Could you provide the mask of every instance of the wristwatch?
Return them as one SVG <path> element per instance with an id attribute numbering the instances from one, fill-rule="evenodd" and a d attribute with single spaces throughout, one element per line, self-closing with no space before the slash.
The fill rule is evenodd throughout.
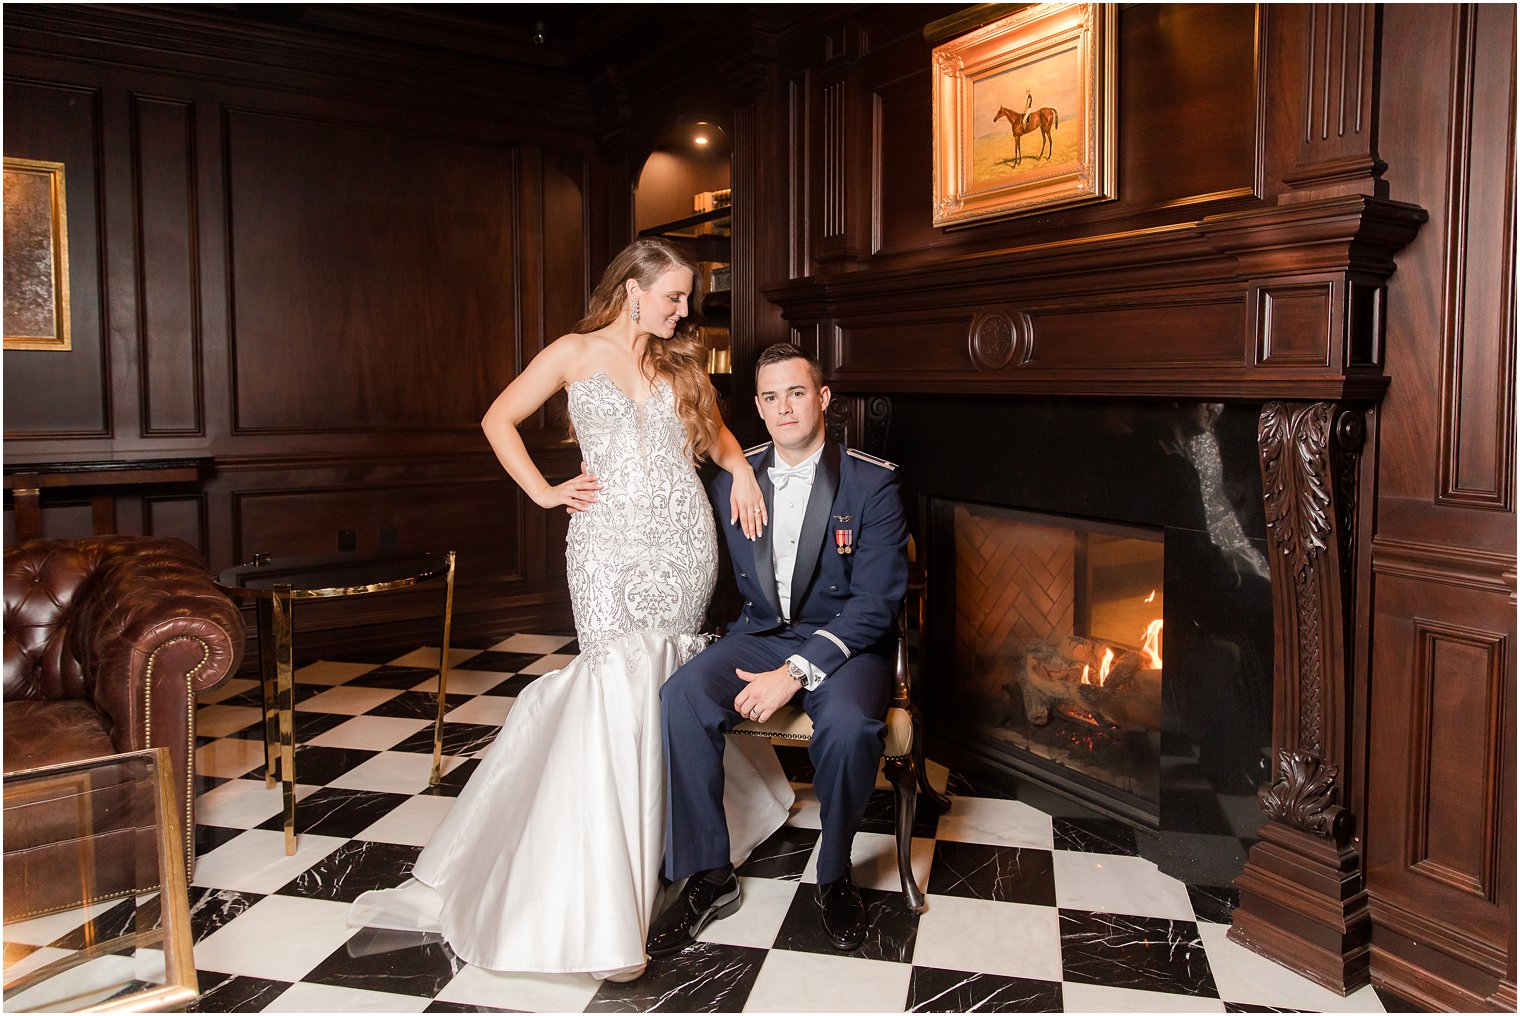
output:
<path id="1" fill-rule="evenodd" d="M 788 659 L 786 664 L 789 675 L 797 681 L 801 685 L 805 687 L 808 675 L 794 660 Z"/>

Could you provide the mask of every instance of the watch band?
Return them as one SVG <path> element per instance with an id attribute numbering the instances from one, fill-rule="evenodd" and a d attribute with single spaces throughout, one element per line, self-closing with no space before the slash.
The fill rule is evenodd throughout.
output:
<path id="1" fill-rule="evenodd" d="M 788 659 L 786 664 L 789 675 L 797 681 L 801 685 L 805 686 L 807 679 L 807 673 L 793 660 Z"/>

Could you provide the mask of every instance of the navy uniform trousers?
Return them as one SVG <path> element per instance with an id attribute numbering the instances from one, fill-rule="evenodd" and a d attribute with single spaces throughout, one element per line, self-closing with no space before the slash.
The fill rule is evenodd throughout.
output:
<path id="1" fill-rule="evenodd" d="M 735 674 L 735 667 L 756 674 L 776 669 L 804 643 L 800 634 L 787 630 L 763 635 L 729 634 L 700 653 L 668 679 L 661 691 L 667 774 L 670 837 L 666 852 L 666 876 L 672 880 L 729 863 L 729 843 L 723 808 L 723 770 L 724 732 L 743 720 L 732 705 L 746 683 Z M 816 877 L 821 885 L 841 877 L 849 860 L 851 843 L 872 792 L 885 741 L 885 713 L 893 690 L 893 663 L 883 654 L 858 652 L 811 691 L 800 689 L 792 704 L 800 704 L 815 725 L 809 752 L 815 771 L 814 786 L 820 803 L 822 832 Z"/>

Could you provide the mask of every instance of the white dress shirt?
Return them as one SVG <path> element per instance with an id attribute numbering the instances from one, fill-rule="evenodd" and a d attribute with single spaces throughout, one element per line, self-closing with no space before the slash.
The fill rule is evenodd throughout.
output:
<path id="1" fill-rule="evenodd" d="M 772 479 L 773 497 L 771 512 L 773 568 L 777 583 L 778 597 L 783 618 L 791 622 L 791 590 L 802 526 L 822 450 L 821 444 L 819 449 L 805 461 L 792 466 L 783 465 L 778 456 L 773 470 L 801 474 Z M 827 676 L 799 655 L 793 655 L 788 660 L 797 664 L 807 676 L 803 686 L 812 691 Z"/>

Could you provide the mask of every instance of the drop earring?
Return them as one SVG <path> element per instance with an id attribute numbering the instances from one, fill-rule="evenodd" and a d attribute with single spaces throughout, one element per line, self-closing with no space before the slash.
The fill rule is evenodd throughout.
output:
<path id="1" fill-rule="evenodd" d="M 639 319 L 639 306 L 637 302 L 630 302 L 629 316 L 632 323 L 637 323 Z"/>

